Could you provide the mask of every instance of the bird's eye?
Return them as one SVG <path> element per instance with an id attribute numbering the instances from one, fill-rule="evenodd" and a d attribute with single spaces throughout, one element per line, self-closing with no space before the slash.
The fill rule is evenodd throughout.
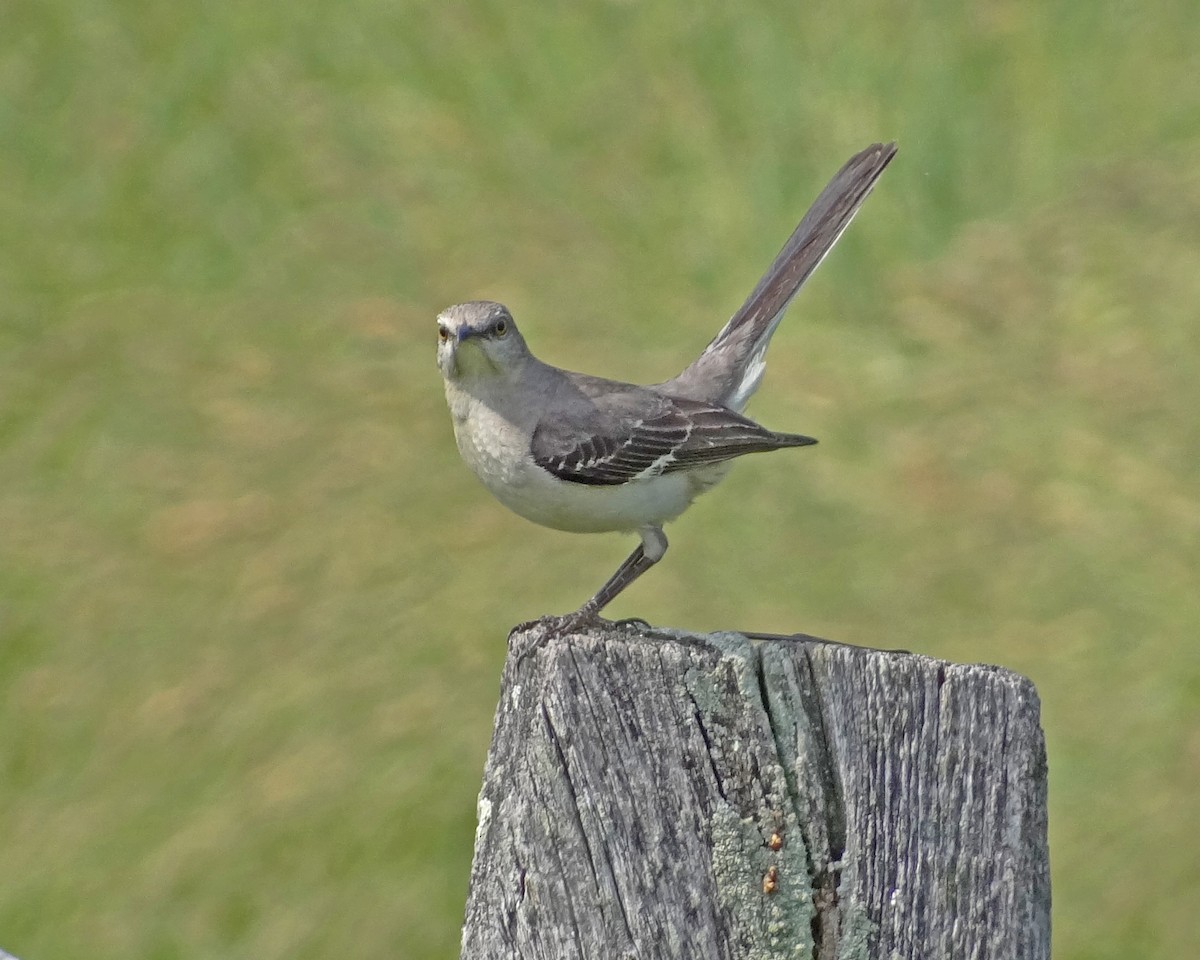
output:
<path id="1" fill-rule="evenodd" d="M 438 331 L 438 337 L 441 342 L 446 342 L 449 338 L 449 331 L 447 327 L 443 326 L 439 326 Z"/>
<path id="2" fill-rule="evenodd" d="M 499 319 L 494 325 L 493 329 L 495 336 L 502 337 L 508 332 L 508 323 L 503 319 Z"/>

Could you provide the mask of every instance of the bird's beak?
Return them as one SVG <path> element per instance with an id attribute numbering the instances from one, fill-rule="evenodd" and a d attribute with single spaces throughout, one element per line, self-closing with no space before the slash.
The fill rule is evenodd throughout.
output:
<path id="1" fill-rule="evenodd" d="M 473 349 L 463 353 L 461 349 L 464 343 L 471 340 L 477 340 L 482 332 L 463 327 L 455 331 L 446 344 L 448 348 L 443 355 L 443 372 L 447 377 L 456 378 L 463 372 L 464 364 L 468 367 L 475 367 L 483 357 L 483 352 Z"/>
<path id="2" fill-rule="evenodd" d="M 458 375 L 457 352 L 461 337 L 456 334 L 441 341 L 437 354 L 439 368 L 447 379 L 454 379 Z"/>

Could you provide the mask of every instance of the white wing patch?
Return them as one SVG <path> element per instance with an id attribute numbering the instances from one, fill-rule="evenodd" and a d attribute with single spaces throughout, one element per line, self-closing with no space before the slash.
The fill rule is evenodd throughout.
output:
<path id="1" fill-rule="evenodd" d="M 640 480 L 661 475 L 676 459 L 676 451 L 686 444 L 692 433 L 695 425 L 690 419 L 686 425 L 686 430 L 681 440 L 669 451 L 663 454 L 651 464 L 634 476 L 633 480 Z"/>

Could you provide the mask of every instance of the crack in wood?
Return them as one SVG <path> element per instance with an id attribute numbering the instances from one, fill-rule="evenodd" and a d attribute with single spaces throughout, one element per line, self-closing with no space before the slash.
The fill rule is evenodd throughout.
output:
<path id="1" fill-rule="evenodd" d="M 722 777 L 713 752 L 714 745 L 706 726 L 700 707 L 691 691 L 687 690 L 687 694 L 692 707 L 692 716 L 705 747 L 705 754 L 708 760 L 716 789 L 721 800 L 728 803 L 729 799 L 725 789 Z"/>
<path id="2" fill-rule="evenodd" d="M 814 960 L 831 960 L 836 956 L 840 929 L 838 894 L 840 871 L 838 867 L 844 853 L 846 816 L 845 806 L 823 708 L 808 652 L 809 648 L 804 645 L 803 671 L 797 677 L 798 700 L 813 736 L 805 756 L 806 763 L 817 775 L 821 796 L 825 843 L 820 842 L 802 804 L 794 756 L 797 732 L 792 715 L 773 692 L 767 673 L 767 658 L 762 648 L 752 648 L 759 694 L 775 746 L 778 762 L 783 771 L 788 796 L 805 845 L 813 911 L 811 930 Z M 828 846 L 826 856 L 821 856 L 821 846 Z"/>
<path id="3" fill-rule="evenodd" d="M 550 716 L 546 705 L 542 702 L 540 709 L 549 740 L 553 747 L 562 772 L 562 781 L 570 797 L 574 824 L 584 848 L 592 878 L 598 883 L 598 875 L 595 862 L 587 832 L 584 826 L 578 797 L 571 773 L 568 759 L 557 730 Z"/>

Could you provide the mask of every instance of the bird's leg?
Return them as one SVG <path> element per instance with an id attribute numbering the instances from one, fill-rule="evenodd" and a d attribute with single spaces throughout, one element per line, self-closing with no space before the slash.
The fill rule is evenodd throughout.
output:
<path id="1" fill-rule="evenodd" d="M 639 529 L 642 542 L 592 598 L 577 611 L 576 616 L 582 619 L 592 619 L 627 587 L 660 560 L 666 552 L 668 541 L 661 527 L 649 526 Z"/>

